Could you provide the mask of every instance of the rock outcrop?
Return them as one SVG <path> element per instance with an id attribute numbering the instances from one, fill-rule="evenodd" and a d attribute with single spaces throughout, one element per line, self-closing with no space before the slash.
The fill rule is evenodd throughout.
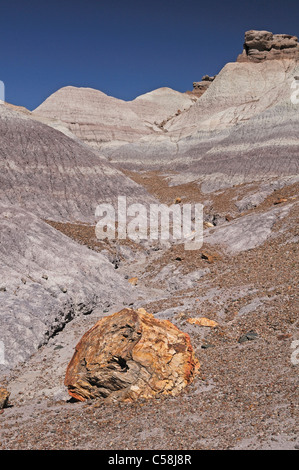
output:
<path id="1" fill-rule="evenodd" d="M 94 398 L 106 398 L 110 400 L 132 401 L 141 398 L 151 398 L 161 395 L 176 395 L 192 381 L 199 365 L 194 355 L 189 336 L 181 331 L 168 320 L 159 320 L 142 309 L 135 310 L 126 308 L 117 313 L 99 320 L 82 338 L 67 369 L 65 381 L 69 394 L 76 399 L 81 401 Z"/>
<path id="2" fill-rule="evenodd" d="M 202 80 L 198 82 L 193 82 L 193 89 L 191 93 L 198 97 L 202 96 L 209 87 L 216 77 L 217 76 L 213 76 L 211 77 L 208 75 L 204 75 L 202 78 Z"/>
<path id="3" fill-rule="evenodd" d="M 5 388 L 1 387 L 0 388 L 0 410 L 1 410 L 6 407 L 7 407 L 10 394 Z"/>
<path id="4" fill-rule="evenodd" d="M 243 53 L 238 56 L 237 61 L 240 62 L 261 62 L 266 60 L 283 59 L 299 59 L 299 48 L 298 37 L 286 34 L 273 34 L 272 32 L 251 30 L 245 33 L 245 39 Z"/>
<path id="5" fill-rule="evenodd" d="M 206 327 L 214 328 L 218 326 L 218 323 L 205 317 L 197 317 L 195 318 L 191 318 L 187 319 L 187 322 L 194 325 Z"/>

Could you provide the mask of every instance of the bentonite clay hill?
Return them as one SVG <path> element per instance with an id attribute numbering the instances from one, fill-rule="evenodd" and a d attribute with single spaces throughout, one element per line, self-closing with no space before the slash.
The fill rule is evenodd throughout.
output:
<path id="1" fill-rule="evenodd" d="M 52 95 L 33 112 L 33 116 L 37 119 L 42 117 L 48 119 L 50 125 L 57 120 L 64 125 L 75 135 L 84 142 L 95 148 L 115 147 L 127 143 L 138 141 L 146 136 L 161 134 L 163 126 L 167 121 L 183 111 L 190 108 L 197 98 L 168 88 L 162 88 L 142 95 L 130 102 L 125 101 L 108 96 L 100 91 L 88 88 L 69 87 L 60 89 Z"/>
<path id="2" fill-rule="evenodd" d="M 118 275 L 113 266 L 104 256 L 74 242 L 28 211 L 12 206 L 0 205 L 0 288 L 1 310 L 5 316 L 1 318 L 1 339 L 4 343 L 6 352 L 5 357 L 6 364 L 0 364 L 0 372 L 6 365 L 11 367 L 25 361 L 39 348 L 77 316 L 86 315 L 99 306 L 118 304 L 120 298 L 124 302 L 133 297 L 126 282 Z"/>
<path id="3" fill-rule="evenodd" d="M 298 44 L 296 36 L 251 30 L 245 34 L 244 53 L 214 76 L 195 83 L 194 92 L 180 93 L 165 87 L 149 92 L 128 103 L 88 88 L 65 87 L 53 94 L 33 112 L 6 104 L 0 108 L 0 449 L 164 449 L 168 450 L 235 449 L 298 449 L 298 238 L 298 157 L 299 149 Z M 128 203 L 161 203 L 181 208 L 186 203 L 202 203 L 204 207 L 203 247 L 187 251 L 182 240 L 97 240 L 95 209 L 100 202 L 115 203 L 119 195 L 128 197 Z"/>
<path id="4" fill-rule="evenodd" d="M 0 191 L 0 199 L 2 203 L 15 205 L 30 211 L 42 218 L 65 221 L 79 221 L 94 222 L 96 206 L 103 202 L 117 202 L 117 195 L 127 196 L 129 202 L 138 202 L 141 198 L 145 203 L 154 201 L 142 187 L 131 180 L 109 163 L 105 158 L 101 158 L 83 143 L 67 136 L 61 132 L 35 120 L 28 115 L 6 106 L 0 105 L 0 150 L 1 154 Z"/>
<path id="5" fill-rule="evenodd" d="M 296 96 L 296 81 L 299 76 L 298 47 L 297 37 L 284 34 L 274 35 L 269 32 L 248 31 L 245 35 L 244 51 L 237 61 L 229 63 L 214 77 L 205 77 L 201 84 L 206 83 L 205 92 L 197 99 L 191 94 L 180 94 L 168 89 L 160 89 L 144 95 L 129 103 L 114 99 L 94 90 L 70 87 L 58 91 L 51 96 L 33 112 L 34 117 L 58 118 L 80 138 L 92 146 L 96 145 L 109 160 L 129 170 L 160 170 L 169 174 L 176 173 L 175 182 L 196 181 L 205 192 L 250 181 L 259 181 L 266 178 L 298 175 L 297 142 L 297 129 L 299 125 L 298 105 L 291 98 Z M 252 60 L 257 54 L 262 54 L 263 60 Z M 112 109 L 114 120 L 110 125 Z M 154 109 L 158 117 L 154 117 Z"/>

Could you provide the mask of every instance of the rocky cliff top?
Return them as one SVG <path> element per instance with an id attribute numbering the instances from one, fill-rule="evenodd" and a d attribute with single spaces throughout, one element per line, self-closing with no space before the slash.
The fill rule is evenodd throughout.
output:
<path id="1" fill-rule="evenodd" d="M 193 88 L 192 92 L 188 92 L 188 93 L 192 93 L 196 96 L 199 97 L 207 90 L 210 85 L 214 80 L 216 76 L 203 75 L 202 80 L 197 82 L 193 82 Z"/>
<path id="2" fill-rule="evenodd" d="M 245 39 L 243 53 L 238 56 L 237 62 L 245 62 L 249 61 L 256 62 L 260 62 L 265 60 L 282 59 L 299 59 L 299 46 L 298 39 L 296 36 L 285 34 L 273 34 L 272 32 L 264 31 L 250 30 L 245 33 Z"/>

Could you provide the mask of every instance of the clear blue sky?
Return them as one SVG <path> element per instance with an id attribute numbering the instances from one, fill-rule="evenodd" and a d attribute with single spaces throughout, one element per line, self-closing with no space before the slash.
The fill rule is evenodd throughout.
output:
<path id="1" fill-rule="evenodd" d="M 33 109 L 52 93 L 61 87 L 68 85 L 92 87 L 119 98 L 130 100 L 143 93 L 162 86 L 168 86 L 182 92 L 192 88 L 192 82 L 200 80 L 203 74 L 215 75 L 227 62 L 234 61 L 242 49 L 245 31 L 251 29 L 264 29 L 277 33 L 299 34 L 299 4 L 297 0 L 273 1 L 255 0 L 248 1 L 190 0 L 59 0 L 0 0 L 0 79 L 6 84 L 6 101 Z"/>

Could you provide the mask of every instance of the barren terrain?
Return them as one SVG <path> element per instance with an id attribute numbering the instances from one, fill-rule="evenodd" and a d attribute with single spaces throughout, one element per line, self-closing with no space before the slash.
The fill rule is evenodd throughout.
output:
<path id="1" fill-rule="evenodd" d="M 117 272 L 125 281 L 134 276 L 138 278 L 131 305 L 145 308 L 159 318 L 168 318 L 182 330 L 189 333 L 201 366 L 199 376 L 179 397 L 137 402 L 133 404 L 118 403 L 112 405 L 100 401 L 74 404 L 67 396 L 63 384 L 65 371 L 75 345 L 83 333 L 101 317 L 117 311 L 118 306 L 96 309 L 84 317 L 75 319 L 56 335 L 24 364 L 16 368 L 8 381 L 12 405 L 1 417 L 1 449 L 197 449 L 294 449 L 298 444 L 298 370 L 291 362 L 292 342 L 298 338 L 298 301 L 297 292 L 298 226 L 292 222 L 298 219 L 297 184 L 266 199 L 261 206 L 248 211 L 247 216 L 257 212 L 262 218 L 268 208 L 290 206 L 288 215 L 274 224 L 273 232 L 264 244 L 235 254 L 226 253 L 220 246 L 204 245 L 200 253 L 186 252 L 181 244 L 162 249 L 130 245 L 130 257 L 120 259 Z M 95 240 L 93 228 L 85 225 L 55 224 L 56 228 L 74 240 L 96 251 L 103 250 L 113 254 L 113 246 L 99 246 Z M 219 326 L 212 328 L 190 325 L 186 319 L 200 315 L 216 321 Z M 240 341 L 241 337 L 252 331 L 256 333 L 255 339 Z M 208 252 L 214 257 L 210 261 L 201 256 Z M 287 200 L 279 204 L 274 203 L 282 197 Z M 172 188 L 168 196 L 172 199 Z"/>
<path id="2" fill-rule="evenodd" d="M 0 387 L 9 390 L 9 403 L 0 408 L 0 449 L 106 449 L 117 450 L 298 449 L 299 398 L 298 393 L 298 245 L 299 239 L 298 104 L 291 102 L 291 85 L 298 75 L 298 42 L 296 36 L 250 31 L 245 34 L 245 49 L 236 62 L 227 64 L 202 92 L 181 93 L 162 87 L 127 103 L 90 88 L 65 87 L 53 94 L 33 112 L 7 104 L 0 105 L 0 344 L 4 347 L 0 365 Z M 144 309 L 158 319 L 168 320 L 189 337 L 200 368 L 194 380 L 176 396 L 158 394 L 157 398 L 110 402 L 102 398 L 78 402 L 70 396 L 64 382 L 68 365 L 82 336 L 102 318 L 125 308 Z M 128 203 L 179 205 L 201 203 L 204 209 L 204 235 L 202 248 L 187 251 L 182 240 L 99 240 L 96 235 L 96 206 L 101 203 L 115 204 L 119 195 L 127 197 Z M 193 320 L 205 318 L 204 326 Z"/>

